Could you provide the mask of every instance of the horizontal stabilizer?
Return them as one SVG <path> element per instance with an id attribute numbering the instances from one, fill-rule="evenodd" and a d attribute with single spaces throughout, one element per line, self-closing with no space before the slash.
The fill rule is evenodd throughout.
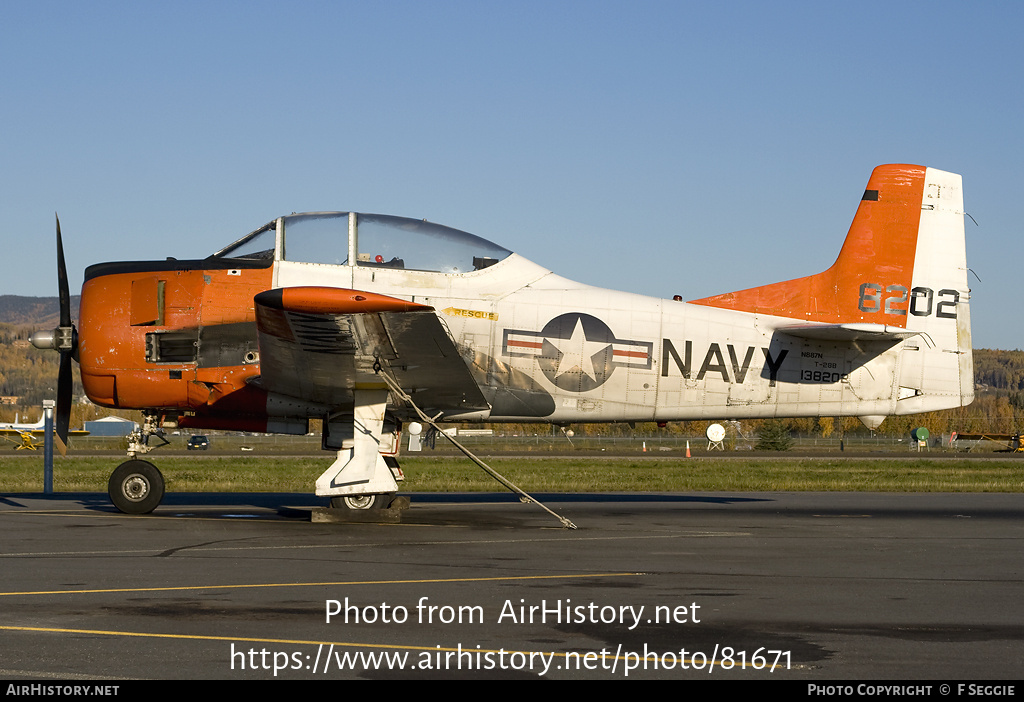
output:
<path id="1" fill-rule="evenodd" d="M 845 342 L 854 341 L 889 341 L 896 342 L 922 333 L 888 325 L 865 323 L 847 323 L 845 324 L 832 324 L 814 325 L 806 324 L 778 327 L 776 331 L 794 337 L 819 341 Z"/>

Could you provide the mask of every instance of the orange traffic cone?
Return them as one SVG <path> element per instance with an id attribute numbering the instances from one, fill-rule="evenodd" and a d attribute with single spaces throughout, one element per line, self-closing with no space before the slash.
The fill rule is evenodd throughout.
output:
<path id="1" fill-rule="evenodd" d="M 690 459 L 691 455 L 689 442 L 687 439 L 686 446 L 686 457 Z"/>

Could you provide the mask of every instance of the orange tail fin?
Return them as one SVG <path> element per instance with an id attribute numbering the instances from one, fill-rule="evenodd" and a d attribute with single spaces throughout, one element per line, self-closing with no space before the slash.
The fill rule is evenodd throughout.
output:
<path id="1" fill-rule="evenodd" d="M 973 398 L 973 367 L 961 176 L 930 168 L 900 164 L 878 166 L 870 179 L 838 259 L 827 271 L 807 277 L 697 300 L 695 304 L 797 320 L 764 327 L 820 342 L 836 343 L 873 338 L 891 345 L 906 340 L 897 349 L 908 352 L 901 357 L 898 414 L 969 404 Z"/>
<path id="2" fill-rule="evenodd" d="M 929 169 L 920 166 L 897 164 L 878 166 L 872 174 L 838 259 L 829 269 L 816 275 L 696 300 L 695 304 L 791 318 L 806 321 L 833 323 L 874 322 L 896 326 L 906 326 L 908 303 L 913 277 L 927 173 Z M 893 314 L 878 316 L 883 298 Z M 895 295 L 885 293 L 886 288 L 896 291 Z"/>

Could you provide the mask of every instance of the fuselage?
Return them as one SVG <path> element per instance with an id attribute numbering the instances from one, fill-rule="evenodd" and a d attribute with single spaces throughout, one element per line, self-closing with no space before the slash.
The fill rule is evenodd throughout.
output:
<path id="1" fill-rule="evenodd" d="M 302 431 L 305 418 L 321 416 L 325 409 L 294 398 L 271 396 L 259 387 L 260 363 L 253 298 L 264 289 L 315 286 L 371 292 L 430 306 L 443 323 L 491 409 L 462 413 L 455 406 L 445 411 L 445 418 L 484 421 L 603 422 L 853 415 L 872 418 L 963 405 L 963 360 L 955 358 L 957 326 L 970 332 L 966 304 L 953 324 L 952 343 L 935 335 L 851 341 L 793 335 L 785 330 L 805 320 L 632 294 L 575 283 L 481 238 L 416 220 L 344 213 L 282 217 L 215 255 L 203 260 L 98 264 L 88 269 L 81 299 L 79 354 L 85 392 L 97 404 L 177 413 L 194 426 L 257 431 Z M 887 323 L 880 305 L 864 311 L 864 323 Z M 936 382 L 932 371 L 937 362 L 949 371 Z"/>

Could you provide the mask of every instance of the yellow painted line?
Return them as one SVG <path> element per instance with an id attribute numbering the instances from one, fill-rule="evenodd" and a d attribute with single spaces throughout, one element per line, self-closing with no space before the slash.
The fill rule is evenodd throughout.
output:
<path id="1" fill-rule="evenodd" d="M 82 629 L 74 629 L 43 627 L 6 626 L 0 624 L 0 630 L 51 633 L 74 634 L 85 634 L 114 636 L 219 641 L 239 641 L 255 643 L 268 643 L 306 645 L 330 645 L 352 647 L 427 650 L 437 650 L 431 647 L 422 647 L 374 644 L 367 644 L 335 642 L 326 642 L 310 640 L 298 640 L 263 638 L 204 635 L 170 634 Z"/>
<path id="2" fill-rule="evenodd" d="M 244 642 L 248 643 L 323 646 L 364 649 L 382 649 L 442 653 L 466 653 L 475 654 L 484 653 L 512 655 L 516 653 L 527 656 L 538 652 L 522 651 L 507 649 L 485 649 L 481 648 L 463 649 L 449 647 L 390 644 L 376 644 L 352 642 L 339 642 L 293 639 L 258 638 L 254 637 L 187 634 L 176 634 L 40 627 L 8 626 L 0 625 L 0 631 L 6 631 L 130 637 L 137 638 L 153 638 L 223 642 Z M 758 667 L 752 663 L 718 660 L 713 663 L 706 658 L 700 662 L 700 668 L 696 668 L 696 662 L 693 658 L 680 661 L 697 670 L 713 665 L 729 669 L 736 668 Z M 552 658 L 567 659 L 571 656 L 585 656 L 594 652 L 552 652 L 542 652 Z M 629 655 L 601 655 L 602 660 L 629 661 Z M 663 654 L 658 661 L 663 662 L 670 654 Z M 675 659 L 673 664 L 678 666 L 679 660 Z"/>
<path id="3" fill-rule="evenodd" d="M 112 556 L 161 553 L 171 550 L 185 554 L 231 551 L 259 551 L 317 549 L 350 549 L 370 547 L 377 548 L 382 544 L 378 541 L 343 543 L 306 544 L 225 546 L 167 546 L 139 549 L 71 551 L 0 552 L 0 558 L 29 558 L 59 556 L 107 555 Z M 561 542 L 652 540 L 698 538 L 726 538 L 751 536 L 749 532 L 676 531 L 670 534 L 653 534 L 633 536 L 608 536 L 588 537 L 572 535 L 558 541 Z M 438 546 L 496 544 L 549 543 L 556 537 L 539 538 L 493 539 L 408 541 L 395 543 L 390 545 Z M 381 525 L 394 527 L 426 525 L 400 525 Z M 566 530 L 552 528 L 562 534 Z"/>
<path id="4" fill-rule="evenodd" d="M 200 505 L 193 508 L 174 510 L 165 506 L 160 507 L 160 512 L 141 515 L 133 515 L 112 511 L 79 511 L 72 508 L 37 509 L 0 509 L 0 517 L 29 515 L 44 516 L 124 519 L 141 521 L 146 520 L 175 520 L 235 522 L 251 521 L 272 522 L 276 524 L 304 524 L 308 526 L 310 522 L 304 519 L 279 518 L 277 511 L 266 508 L 241 505 L 238 510 L 230 510 L 220 506 L 204 506 Z M 236 512 L 246 512 L 245 516 L 197 516 L 201 511 L 215 511 L 231 513 Z M 296 507 L 297 510 L 309 509 L 306 507 Z M 369 522 L 365 524 L 373 526 L 377 523 Z"/>
<path id="5" fill-rule="evenodd" d="M 639 576 L 645 574 L 632 572 L 614 573 L 537 575 L 531 576 L 504 576 L 481 578 L 419 579 L 409 580 L 344 581 L 332 582 L 282 583 L 183 586 L 78 590 L 29 591 L 17 592 L 0 592 L 0 596 L 48 595 L 65 594 L 133 593 L 144 592 L 211 590 L 261 588 L 304 587 L 416 584 L 474 582 L 515 581 L 550 579 L 579 579 L 586 578 Z"/>

